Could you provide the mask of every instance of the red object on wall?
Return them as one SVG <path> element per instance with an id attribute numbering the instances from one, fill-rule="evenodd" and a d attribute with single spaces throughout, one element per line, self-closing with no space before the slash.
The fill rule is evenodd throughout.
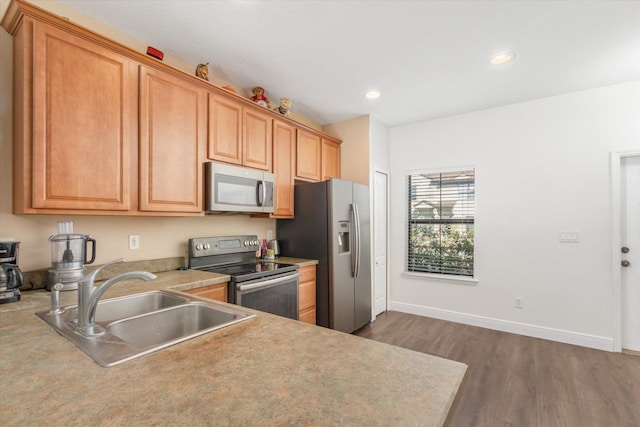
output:
<path id="1" fill-rule="evenodd" d="M 150 46 L 148 46 L 147 49 L 147 54 L 160 60 L 162 60 L 164 55 L 165 54 L 161 51 Z"/>

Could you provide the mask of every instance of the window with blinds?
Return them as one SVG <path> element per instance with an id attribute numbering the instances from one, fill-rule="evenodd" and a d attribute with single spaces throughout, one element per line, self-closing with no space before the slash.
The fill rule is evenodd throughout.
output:
<path id="1" fill-rule="evenodd" d="M 432 273 L 465 276 L 474 276 L 474 227 L 475 205 L 475 169 L 453 171 L 413 174 L 408 176 L 408 246 L 407 271 L 411 272 Z"/>

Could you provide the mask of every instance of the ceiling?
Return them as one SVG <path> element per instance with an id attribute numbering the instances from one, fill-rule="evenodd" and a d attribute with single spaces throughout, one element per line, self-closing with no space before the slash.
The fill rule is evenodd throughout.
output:
<path id="1" fill-rule="evenodd" d="M 500 1 L 417 1 L 352 0 L 346 1 L 234 0 L 56 0 L 67 6 L 193 65 L 209 62 L 209 72 L 244 88 L 263 86 L 274 105 L 281 96 L 292 99 L 292 110 L 322 125 L 334 123 L 368 114 L 390 127 L 586 89 L 640 79 L 640 1 L 560 1 L 556 0 L 536 1 L 504 0 Z M 513 51 L 516 55 L 515 61 L 498 67 L 489 64 L 490 55 L 500 51 Z M 377 89 L 382 95 L 374 101 L 363 96 L 370 89 Z"/>

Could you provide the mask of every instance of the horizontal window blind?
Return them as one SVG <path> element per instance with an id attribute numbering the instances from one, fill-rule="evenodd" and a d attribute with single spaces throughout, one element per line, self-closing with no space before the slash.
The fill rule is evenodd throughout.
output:
<path id="1" fill-rule="evenodd" d="M 417 174 L 408 175 L 408 232 L 407 271 L 420 272 L 469 276 L 473 276 L 474 258 L 475 184 L 475 169 L 457 171 Z"/>

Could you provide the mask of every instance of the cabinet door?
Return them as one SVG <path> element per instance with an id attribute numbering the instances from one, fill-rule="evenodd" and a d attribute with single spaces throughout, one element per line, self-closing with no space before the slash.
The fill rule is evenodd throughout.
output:
<path id="1" fill-rule="evenodd" d="M 299 320 L 306 323 L 316 324 L 316 265 L 308 266 L 298 269 L 301 275 L 299 281 Z"/>
<path id="2" fill-rule="evenodd" d="M 242 105 L 238 102 L 226 97 L 215 95 L 209 92 L 209 127 L 208 158 L 214 160 L 240 165 L 242 164 Z"/>
<path id="3" fill-rule="evenodd" d="M 296 178 L 313 181 L 321 181 L 321 139 L 318 135 L 299 129 L 297 134 L 296 153 Z"/>
<path id="4" fill-rule="evenodd" d="M 268 115 L 256 108 L 243 107 L 243 165 L 254 168 L 268 171 L 272 171 L 272 123 L 273 119 Z"/>
<path id="5" fill-rule="evenodd" d="M 340 178 L 340 143 L 322 137 L 322 180 L 326 180 L 332 178 Z"/>
<path id="6" fill-rule="evenodd" d="M 128 211 L 131 207 L 132 153 L 134 149 L 137 113 L 135 64 L 114 52 L 39 22 L 35 22 L 33 45 L 33 149 L 31 206 L 37 208 Z M 21 100 L 28 104 L 31 100 Z"/>
<path id="7" fill-rule="evenodd" d="M 275 177 L 275 205 L 273 217 L 294 217 L 294 177 L 296 129 L 292 126 L 280 120 L 274 120 L 273 129 L 273 170 Z"/>
<path id="8" fill-rule="evenodd" d="M 228 281 L 223 283 L 185 290 L 184 292 L 190 294 L 205 298 L 224 302 L 228 302 L 228 290 L 227 292 L 228 285 Z"/>
<path id="9" fill-rule="evenodd" d="M 141 66 L 140 71 L 140 198 L 139 210 L 144 211 L 175 212 L 203 212 L 202 198 L 204 147 L 206 135 L 206 95 L 204 90 L 169 73 Z"/>

